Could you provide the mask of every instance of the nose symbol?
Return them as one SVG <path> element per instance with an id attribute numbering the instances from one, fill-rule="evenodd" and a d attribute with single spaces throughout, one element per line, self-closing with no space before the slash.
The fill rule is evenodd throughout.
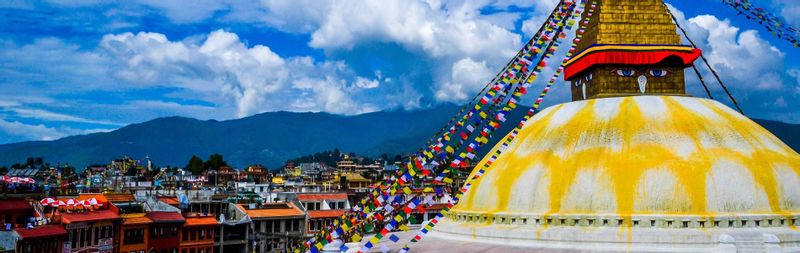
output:
<path id="1" fill-rule="evenodd" d="M 646 76 L 642 75 L 638 77 L 637 80 L 639 87 L 640 92 L 643 94 L 645 93 L 646 89 L 647 81 L 648 81 Z"/>

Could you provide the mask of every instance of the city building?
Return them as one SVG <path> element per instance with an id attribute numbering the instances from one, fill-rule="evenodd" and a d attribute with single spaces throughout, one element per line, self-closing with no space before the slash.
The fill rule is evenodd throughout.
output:
<path id="1" fill-rule="evenodd" d="M 245 205 L 239 204 L 235 206 L 240 209 L 250 217 L 253 229 L 250 240 L 254 242 L 254 246 L 253 250 L 257 252 L 282 252 L 295 244 L 303 242 L 306 235 L 305 226 L 306 214 L 294 204 L 290 202 L 281 202 L 279 203 L 271 203 L 260 205 L 253 204 Z"/>
<path id="2" fill-rule="evenodd" d="M 2 217 L 3 227 L 5 229 L 11 229 L 21 227 L 26 227 L 30 220 L 33 216 L 34 212 L 33 206 L 32 206 L 30 201 L 26 200 L 16 200 L 12 199 L 10 200 L 0 200 L 0 217 Z"/>
<path id="3" fill-rule="evenodd" d="M 95 211 L 85 211 L 68 213 L 62 212 L 60 216 L 61 221 L 68 233 L 68 243 L 64 243 L 63 252 L 96 252 L 107 253 L 116 252 L 115 246 L 118 239 L 117 232 L 120 226 L 121 217 L 115 211 L 108 209 L 102 209 Z"/>
<path id="4" fill-rule="evenodd" d="M 178 250 L 181 245 L 181 239 L 180 234 L 185 222 L 184 216 L 177 212 L 156 212 L 148 212 L 145 216 L 151 220 L 148 244 L 148 252 L 161 253 L 178 253 Z"/>
<path id="5" fill-rule="evenodd" d="M 215 238 L 219 225 L 216 218 L 212 216 L 198 216 L 189 216 L 185 217 L 185 222 L 181 232 L 181 237 L 179 251 L 181 253 L 214 253 Z"/>
<path id="6" fill-rule="evenodd" d="M 120 232 L 119 247 L 119 252 L 131 252 L 138 253 L 149 252 L 149 248 L 148 248 L 151 230 L 150 225 L 154 222 L 144 213 L 136 213 L 132 214 L 121 214 L 120 216 L 122 219 Z"/>
<path id="7" fill-rule="evenodd" d="M 271 174 L 266 168 L 261 165 L 250 165 L 243 173 L 243 180 L 245 180 L 259 184 L 270 182 Z"/>
<path id="8" fill-rule="evenodd" d="M 18 228 L 14 229 L 17 238 L 16 239 L 15 252 L 22 253 L 62 253 L 62 248 L 68 237 L 68 233 L 62 225 L 44 225 L 30 228 Z"/>

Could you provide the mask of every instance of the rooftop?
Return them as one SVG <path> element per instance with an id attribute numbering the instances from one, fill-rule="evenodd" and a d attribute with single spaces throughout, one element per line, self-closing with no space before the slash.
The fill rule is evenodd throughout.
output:
<path id="1" fill-rule="evenodd" d="M 303 201 L 311 201 L 334 200 L 347 200 L 347 194 L 345 193 L 309 193 L 311 194 L 305 193 L 298 193 L 297 196 L 298 200 Z"/>
<path id="2" fill-rule="evenodd" d="M 0 202 L 0 212 L 5 211 L 23 210 L 32 209 L 32 207 L 29 201 L 25 200 L 3 200 L 1 201 Z"/>
<path id="3" fill-rule="evenodd" d="M 211 216 L 204 216 L 202 217 L 186 217 L 185 219 L 186 221 L 185 226 L 194 226 L 213 225 L 219 225 L 219 224 L 215 217 Z"/>
<path id="4" fill-rule="evenodd" d="M 175 212 L 150 212 L 148 213 L 147 213 L 146 217 L 150 218 L 153 222 L 158 223 L 174 222 L 181 223 L 185 222 L 185 220 L 183 216 L 179 213 Z"/>
<path id="5" fill-rule="evenodd" d="M 179 205 L 180 203 L 176 197 L 171 197 L 161 196 L 163 197 L 158 197 L 158 201 L 159 200 L 167 204 L 172 205 Z"/>
<path id="6" fill-rule="evenodd" d="M 131 202 L 135 202 L 135 198 L 133 194 L 125 193 L 105 193 L 107 194 L 103 194 L 107 200 L 113 203 Z"/>
<path id="7" fill-rule="evenodd" d="M 75 213 L 61 213 L 62 223 L 67 224 L 85 222 L 89 222 L 111 220 L 118 220 L 122 218 L 116 213 L 112 211 L 108 210 L 100 210 L 98 211 L 87 212 Z"/>
<path id="8" fill-rule="evenodd" d="M 63 226 L 59 225 L 43 225 L 31 229 L 25 228 L 18 228 L 13 230 L 19 235 L 20 239 L 29 240 L 27 239 L 48 238 L 63 236 L 67 236 L 67 231 Z"/>
<path id="9" fill-rule="evenodd" d="M 341 216 L 347 211 L 345 210 L 310 210 L 312 211 L 308 211 L 308 213 L 309 219 L 330 218 L 336 218 Z"/>
<path id="10" fill-rule="evenodd" d="M 137 213 L 135 214 L 125 214 L 121 215 L 122 219 L 122 224 L 125 225 L 140 225 L 153 223 L 153 220 L 147 217 L 145 213 Z"/>
<path id="11" fill-rule="evenodd" d="M 252 218 L 256 219 L 259 218 L 271 218 L 288 217 L 305 216 L 304 212 L 290 202 L 283 203 L 270 203 L 254 209 L 250 209 L 240 204 L 237 205 L 237 208 L 239 208 Z"/>

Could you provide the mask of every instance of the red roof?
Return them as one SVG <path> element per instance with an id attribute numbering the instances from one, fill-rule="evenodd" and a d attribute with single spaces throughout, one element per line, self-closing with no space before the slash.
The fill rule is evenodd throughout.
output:
<path id="1" fill-rule="evenodd" d="M 158 197 L 159 200 L 169 205 L 179 205 L 180 203 L 177 199 L 176 197 Z"/>
<path id="2" fill-rule="evenodd" d="M 39 226 L 32 229 L 24 228 L 18 228 L 13 230 L 19 235 L 20 239 L 24 240 L 42 238 L 47 238 L 58 237 L 67 235 L 67 231 L 63 226 L 59 225 L 42 225 L 44 226 Z"/>
<path id="3" fill-rule="evenodd" d="M 182 223 L 186 221 L 185 220 L 181 214 L 176 212 L 150 212 L 145 216 L 151 219 L 154 223 L 174 222 L 178 222 Z"/>
<path id="4" fill-rule="evenodd" d="M 212 225 L 217 225 L 219 224 L 215 218 L 211 216 L 207 216 L 203 217 L 186 217 L 186 222 L 185 226 L 193 226 Z"/>
<path id="5" fill-rule="evenodd" d="M 122 224 L 125 225 L 141 225 L 153 223 L 152 219 L 151 219 L 147 217 L 142 213 L 138 213 L 140 214 L 124 214 L 120 216 L 123 218 Z"/>
<path id="6" fill-rule="evenodd" d="M 308 213 L 309 219 L 328 218 L 336 218 L 341 216 L 347 211 L 345 210 L 310 210 L 312 211 L 308 211 Z"/>
<path id="7" fill-rule="evenodd" d="M 28 200 L 3 200 L 1 201 L 0 202 L 0 211 L 4 211 L 23 210 L 32 209 L 32 207 Z"/>
<path id="8" fill-rule="evenodd" d="M 133 194 L 125 193 L 107 193 L 103 195 L 109 202 L 116 203 L 134 202 L 135 198 Z"/>
<path id="9" fill-rule="evenodd" d="M 261 218 L 292 217 L 305 216 L 305 213 L 293 204 L 290 202 L 283 202 L 279 203 L 272 203 L 266 204 L 259 208 L 253 209 L 249 209 L 245 208 L 242 204 L 237 204 L 236 206 L 245 213 L 252 218 Z"/>
<path id="10" fill-rule="evenodd" d="M 122 218 L 116 213 L 112 211 L 108 210 L 99 210 L 97 211 L 92 211 L 76 213 L 61 213 L 62 223 L 67 224 L 73 223 L 88 222 L 98 221 L 113 220 L 118 220 Z"/>
<path id="11" fill-rule="evenodd" d="M 298 200 L 303 201 L 313 201 L 334 200 L 347 200 L 347 194 L 345 193 L 316 193 L 312 194 L 297 194 L 297 196 Z"/>

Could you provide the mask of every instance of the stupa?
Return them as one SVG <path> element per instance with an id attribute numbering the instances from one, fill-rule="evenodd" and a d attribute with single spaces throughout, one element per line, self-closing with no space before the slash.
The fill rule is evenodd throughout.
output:
<path id="1" fill-rule="evenodd" d="M 596 10 L 575 55 L 566 66 L 565 77 L 571 84 L 573 101 L 548 108 L 537 114 L 521 129 L 515 141 L 473 185 L 458 204 L 415 249 L 421 252 L 782 252 L 800 252 L 800 156 L 772 134 L 745 116 L 716 101 L 688 96 L 685 91 L 684 70 L 700 56 L 700 51 L 684 45 L 662 0 L 598 0 Z"/>

